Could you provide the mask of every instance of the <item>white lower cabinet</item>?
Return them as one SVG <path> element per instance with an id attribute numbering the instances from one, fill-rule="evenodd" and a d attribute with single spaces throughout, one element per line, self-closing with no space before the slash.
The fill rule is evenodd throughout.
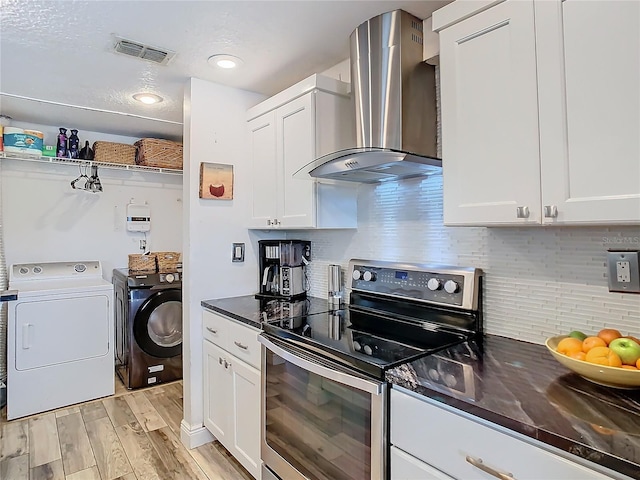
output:
<path id="1" fill-rule="evenodd" d="M 203 344 L 204 366 L 204 425 L 236 459 L 257 479 L 261 479 L 260 442 L 260 416 L 261 378 L 259 360 L 260 345 L 257 340 L 258 330 L 245 326 L 225 317 L 205 310 L 203 314 L 204 331 L 212 332 L 206 328 L 214 324 L 218 336 L 215 344 L 211 342 L 211 336 L 206 335 Z M 241 358 L 231 353 L 236 351 L 245 356 Z"/>
<path id="2" fill-rule="evenodd" d="M 614 478 L 628 478 L 622 475 L 609 476 L 537 446 L 533 440 L 529 442 L 499 431 L 490 423 L 458 413 L 424 397 L 419 398 L 394 388 L 391 392 L 391 480 L 444 479 L 455 479 L 466 480 L 513 477 L 518 480 L 561 479 L 566 480 L 604 480 Z"/>

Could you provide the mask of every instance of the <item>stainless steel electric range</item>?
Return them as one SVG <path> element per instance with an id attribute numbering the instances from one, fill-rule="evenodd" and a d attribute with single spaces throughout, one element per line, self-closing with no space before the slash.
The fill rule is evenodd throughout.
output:
<path id="1" fill-rule="evenodd" d="M 385 380 L 385 371 L 464 341 L 482 333 L 481 274 L 480 269 L 364 260 L 351 260 L 348 272 L 350 283 L 349 305 L 342 309 L 267 322 L 259 339 L 262 344 L 263 381 L 262 388 L 262 435 L 261 454 L 264 465 L 263 478 L 330 480 L 380 480 L 388 478 L 387 456 L 388 452 L 388 386 Z"/>

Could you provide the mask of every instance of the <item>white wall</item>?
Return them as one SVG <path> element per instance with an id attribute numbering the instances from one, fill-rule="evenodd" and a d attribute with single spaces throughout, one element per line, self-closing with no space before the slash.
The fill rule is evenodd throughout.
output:
<path id="1" fill-rule="evenodd" d="M 246 228 L 251 200 L 251 184 L 249 154 L 246 130 L 246 110 L 264 98 L 260 95 L 192 78 L 185 90 L 185 118 L 184 215 L 183 232 L 184 254 L 183 312 L 184 324 L 183 338 L 184 380 L 184 418 L 182 428 L 183 443 L 193 447 L 210 439 L 203 427 L 202 337 L 201 300 L 235 296 L 255 293 L 257 289 L 257 240 L 264 234 L 251 232 Z M 198 198 L 199 186 L 199 169 L 201 161 L 233 165 L 234 172 L 233 200 L 203 200 Z M 246 246 L 245 263 L 231 263 L 232 242 L 244 242 Z"/>
<path id="2" fill-rule="evenodd" d="M 64 165 L 30 162 L 15 159 L 3 159 L 1 165 L 3 232 L 7 264 L 26 262 L 102 260 L 104 276 L 110 280 L 112 268 L 127 267 L 129 253 L 140 253 L 139 242 L 143 234 L 126 232 L 126 206 L 133 197 L 137 203 L 147 201 L 151 208 L 152 220 L 151 232 L 147 233 L 148 247 L 155 251 L 181 251 L 182 199 L 182 176 L 136 171 L 124 171 L 99 168 L 98 173 L 104 191 L 96 194 L 72 189 L 69 183 L 81 173 L 77 165 Z M 94 140 L 112 141 L 131 144 L 139 139 L 134 138 L 79 131 L 82 147 L 87 139 L 92 146 Z M 33 128 L 45 132 L 45 144 L 55 144 L 56 127 L 13 122 L 15 126 Z"/>
<path id="3" fill-rule="evenodd" d="M 640 334 L 640 295 L 608 292 L 605 264 L 607 248 L 621 248 L 640 249 L 640 227 L 546 227 L 510 228 L 444 227 L 442 215 L 442 176 L 358 187 L 358 231 L 289 232 L 289 236 L 312 240 L 312 262 L 310 266 L 311 294 L 327 298 L 327 264 L 340 263 L 346 269 L 349 258 L 365 258 L 480 267 L 485 271 L 485 326 L 488 333 L 511 337 L 541 344 L 547 337 L 576 329 L 593 333 L 602 328 L 618 328 L 624 333 Z"/>

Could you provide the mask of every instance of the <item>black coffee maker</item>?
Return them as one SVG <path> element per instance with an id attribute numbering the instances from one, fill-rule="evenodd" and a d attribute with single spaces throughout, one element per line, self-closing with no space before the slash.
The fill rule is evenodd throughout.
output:
<path id="1" fill-rule="evenodd" d="M 258 242 L 259 248 L 259 291 L 256 295 L 257 298 L 281 298 L 285 299 L 302 298 L 306 296 L 307 284 L 305 269 L 311 258 L 311 242 L 300 240 L 262 240 Z"/>

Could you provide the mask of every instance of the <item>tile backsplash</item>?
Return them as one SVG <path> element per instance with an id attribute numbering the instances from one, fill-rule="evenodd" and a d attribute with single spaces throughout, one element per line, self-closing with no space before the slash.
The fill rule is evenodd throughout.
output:
<path id="1" fill-rule="evenodd" d="M 290 232 L 288 236 L 312 240 L 312 261 L 308 270 L 312 296 L 327 297 L 327 265 L 333 263 L 341 264 L 345 271 L 350 258 L 357 258 L 480 267 L 485 271 L 485 332 L 542 344 L 546 337 L 576 329 L 590 333 L 606 327 L 619 329 L 624 333 L 640 335 L 640 295 L 612 293 L 607 289 L 606 251 L 610 248 L 625 248 L 640 249 L 640 227 L 444 227 L 442 215 L 442 176 L 358 186 L 358 230 L 346 230 Z"/>

